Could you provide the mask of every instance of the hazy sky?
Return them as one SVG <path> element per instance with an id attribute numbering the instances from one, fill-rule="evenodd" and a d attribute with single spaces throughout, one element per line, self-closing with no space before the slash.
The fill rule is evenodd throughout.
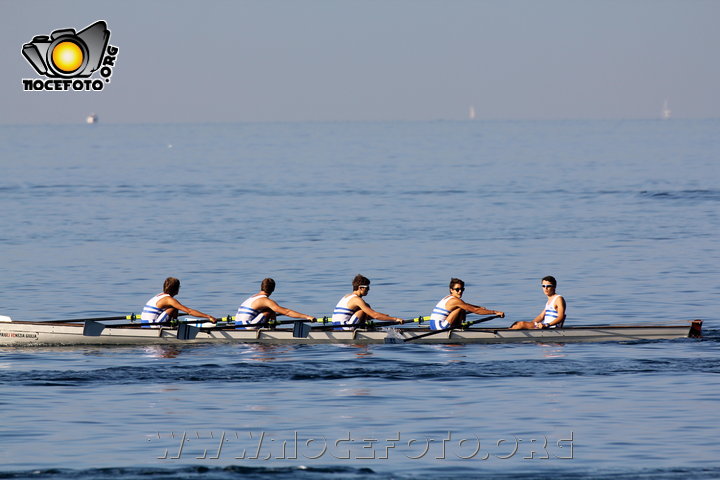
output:
<path id="1" fill-rule="evenodd" d="M 720 1 L 712 0 L 486 0 L 371 0 L 105 1 L 67 1 L 0 0 L 0 124 L 81 123 L 89 112 L 96 112 L 104 123 L 133 122 L 388 120 L 465 119 L 472 104 L 479 119 L 658 118 L 666 98 L 675 118 L 720 117 Z M 21 78 L 39 78 L 21 54 L 22 44 L 60 28 L 81 29 L 99 20 L 106 20 L 111 31 L 110 43 L 120 49 L 112 81 L 102 92 L 23 92 Z"/>

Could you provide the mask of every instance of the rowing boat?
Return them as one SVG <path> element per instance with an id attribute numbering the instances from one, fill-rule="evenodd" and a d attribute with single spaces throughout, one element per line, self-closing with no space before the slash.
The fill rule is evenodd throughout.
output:
<path id="1" fill-rule="evenodd" d="M 426 335 L 431 331 L 426 328 L 404 328 L 336 330 L 306 328 L 302 335 L 298 335 L 297 329 L 279 328 L 274 329 L 240 330 L 224 328 L 210 328 L 212 324 L 197 323 L 190 333 L 183 324 L 178 328 L 141 328 L 137 325 L 127 326 L 98 325 L 90 330 L 85 324 L 69 323 L 10 321 L 0 322 L 0 345 L 32 346 L 37 345 L 143 345 L 197 343 L 251 343 L 274 344 L 373 344 L 386 343 L 387 338 L 392 337 L 400 343 L 451 344 L 529 343 L 619 342 L 645 340 L 658 340 L 701 337 L 702 320 L 692 320 L 683 324 L 633 325 L 596 325 L 537 330 L 512 330 L 505 328 L 462 328 Z"/>

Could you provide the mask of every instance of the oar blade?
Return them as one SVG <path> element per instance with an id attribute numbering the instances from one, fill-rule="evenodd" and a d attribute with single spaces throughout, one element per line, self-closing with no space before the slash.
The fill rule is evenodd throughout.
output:
<path id="1" fill-rule="evenodd" d="M 83 336 L 100 336 L 107 325 L 98 322 L 89 320 L 84 322 L 83 332 Z"/>
<path id="2" fill-rule="evenodd" d="M 293 327 L 293 338 L 307 338 L 310 333 L 312 328 L 311 325 L 301 321 L 295 321 Z"/>

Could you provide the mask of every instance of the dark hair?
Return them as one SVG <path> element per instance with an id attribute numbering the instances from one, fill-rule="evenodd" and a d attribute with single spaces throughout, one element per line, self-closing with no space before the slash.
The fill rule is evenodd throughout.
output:
<path id="1" fill-rule="evenodd" d="M 546 276 L 542 278 L 542 281 L 546 281 L 552 284 L 553 288 L 555 288 L 557 287 L 557 283 L 556 279 L 552 276 Z"/>
<path id="2" fill-rule="evenodd" d="M 352 284 L 353 290 L 356 290 L 362 285 L 370 286 L 370 280 L 364 276 L 360 274 L 357 274 L 354 278 L 352 282 Z"/>
<path id="3" fill-rule="evenodd" d="M 456 284 L 460 284 L 462 288 L 463 287 L 465 286 L 465 282 L 462 280 L 458 278 L 451 278 L 449 285 L 449 288 L 451 288 Z"/>
<path id="4" fill-rule="evenodd" d="M 180 281 L 176 278 L 172 277 L 168 277 L 164 282 L 163 288 L 163 292 L 170 295 L 170 296 L 174 296 L 178 294 L 180 287 Z"/>
<path id="5" fill-rule="evenodd" d="M 271 278 L 266 278 L 262 280 L 261 285 L 261 290 L 267 293 L 268 295 L 273 293 L 275 289 L 275 281 Z"/>

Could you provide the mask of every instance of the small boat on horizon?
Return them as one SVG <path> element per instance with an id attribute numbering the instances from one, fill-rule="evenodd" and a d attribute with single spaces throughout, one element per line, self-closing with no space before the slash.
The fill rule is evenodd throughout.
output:
<path id="1" fill-rule="evenodd" d="M 666 100 L 665 99 L 662 111 L 662 118 L 665 119 L 670 119 L 672 113 L 668 106 L 668 101 Z"/>

